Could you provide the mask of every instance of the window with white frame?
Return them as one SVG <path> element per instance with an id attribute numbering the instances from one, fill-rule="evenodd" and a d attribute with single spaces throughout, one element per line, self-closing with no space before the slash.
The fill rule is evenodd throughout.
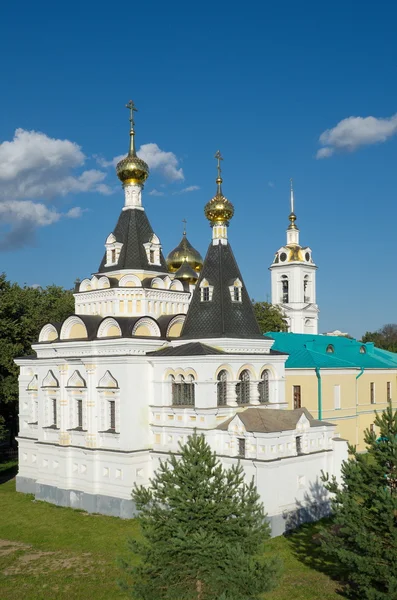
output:
<path id="1" fill-rule="evenodd" d="M 236 279 L 233 283 L 233 284 L 229 286 L 229 289 L 231 297 L 232 302 L 241 302 L 242 300 L 242 282 L 238 279 Z"/>
<path id="2" fill-rule="evenodd" d="M 143 244 L 146 252 L 147 258 L 149 264 L 160 265 L 161 263 L 161 246 L 159 238 L 153 233 L 150 239 L 147 243 Z"/>
<path id="3" fill-rule="evenodd" d="M 108 403 L 108 407 L 109 415 L 108 413 L 109 423 L 109 431 L 114 432 L 116 432 L 116 404 L 115 400 L 109 400 Z"/>
<path id="4" fill-rule="evenodd" d="M 53 427 L 54 428 L 58 428 L 58 406 L 57 399 L 55 398 L 50 398 L 50 421 L 49 426 Z"/>
<path id="5" fill-rule="evenodd" d="M 261 374 L 261 378 L 258 384 L 259 398 L 260 403 L 268 403 L 270 398 L 269 389 L 269 370 L 265 369 Z"/>
<path id="6" fill-rule="evenodd" d="M 238 383 L 237 382 L 236 387 L 237 403 L 241 405 L 249 404 L 250 400 L 250 389 L 251 381 L 250 372 L 246 369 L 241 372 Z"/>
<path id="7" fill-rule="evenodd" d="M 194 406 L 195 402 L 195 397 L 194 378 L 191 374 L 186 377 L 180 374 L 176 379 L 172 374 L 170 377 L 172 400 L 172 406 Z"/>
<path id="8" fill-rule="evenodd" d="M 110 234 L 107 239 L 105 244 L 106 252 L 106 262 L 105 266 L 112 266 L 117 264 L 119 259 L 120 254 L 123 243 L 117 242 L 115 236 L 112 234 Z"/>
<path id="9" fill-rule="evenodd" d="M 221 370 L 217 377 L 217 406 L 227 406 L 227 384 L 228 374 L 226 370 Z"/>
<path id="10" fill-rule="evenodd" d="M 203 279 L 200 284 L 200 297 L 202 302 L 208 302 L 212 300 L 213 290 L 213 288 L 206 279 Z"/>
<path id="11" fill-rule="evenodd" d="M 289 285 L 288 276 L 282 274 L 281 279 L 281 302 L 284 303 L 289 303 Z"/>

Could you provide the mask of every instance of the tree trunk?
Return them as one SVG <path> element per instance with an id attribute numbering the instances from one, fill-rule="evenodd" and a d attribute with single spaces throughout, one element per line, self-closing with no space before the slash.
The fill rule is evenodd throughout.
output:
<path id="1" fill-rule="evenodd" d="M 197 600 L 202 600 L 203 596 L 203 584 L 201 580 L 197 580 L 196 582 Z"/>

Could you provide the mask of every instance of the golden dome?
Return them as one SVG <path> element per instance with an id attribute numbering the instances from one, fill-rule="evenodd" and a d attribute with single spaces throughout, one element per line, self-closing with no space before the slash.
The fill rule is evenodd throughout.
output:
<path id="1" fill-rule="evenodd" d="M 116 174 L 123 184 L 133 183 L 143 185 L 149 175 L 149 167 L 145 162 L 137 156 L 135 148 L 135 137 L 133 113 L 137 110 L 132 100 L 125 106 L 130 110 L 130 145 L 128 155 L 124 158 L 120 160 L 116 167 Z"/>
<path id="2" fill-rule="evenodd" d="M 184 230 L 183 236 L 178 246 L 169 253 L 166 259 L 168 270 L 173 273 L 177 271 L 185 263 L 191 267 L 194 272 L 199 272 L 203 265 L 203 260 L 199 252 L 191 245 L 186 236 L 186 232 Z"/>
<path id="3" fill-rule="evenodd" d="M 221 185 L 223 181 L 221 177 L 221 172 L 220 161 L 223 160 L 219 151 L 215 155 L 218 161 L 217 170 L 218 168 L 218 176 L 216 180 L 217 186 L 217 194 L 205 205 L 204 212 L 206 217 L 212 225 L 225 223 L 226 225 L 234 215 L 234 207 L 230 201 L 223 195 Z"/>

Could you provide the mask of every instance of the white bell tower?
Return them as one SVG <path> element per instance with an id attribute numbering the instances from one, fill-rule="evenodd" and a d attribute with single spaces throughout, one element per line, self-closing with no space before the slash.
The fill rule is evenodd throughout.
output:
<path id="1" fill-rule="evenodd" d="M 296 333 L 318 334 L 318 315 L 319 311 L 316 301 L 316 272 L 317 268 L 312 259 L 312 250 L 308 247 L 299 246 L 299 230 L 295 224 L 296 218 L 294 211 L 294 193 L 291 179 L 291 188 L 290 195 L 291 211 L 289 217 L 290 224 L 287 230 L 287 243 L 276 252 L 273 263 L 270 267 L 271 275 L 271 300 L 273 305 L 279 306 L 284 314 L 290 332 Z"/>

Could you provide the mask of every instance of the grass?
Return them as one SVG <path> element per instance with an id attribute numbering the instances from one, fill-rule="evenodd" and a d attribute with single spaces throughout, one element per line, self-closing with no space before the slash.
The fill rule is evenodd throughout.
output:
<path id="1" fill-rule="evenodd" d="M 126 554 L 126 539 L 137 535 L 137 525 L 135 521 L 95 515 L 56 506 L 34 500 L 33 496 L 16 493 L 14 479 L 0 485 L 0 595 L 2 600 L 16 600 L 22 598 L 29 600 L 84 600 L 92 598 L 96 600 L 109 600 L 127 598 L 117 587 L 116 581 L 121 575 L 116 558 Z M 320 549 L 313 539 L 318 526 L 303 527 L 298 533 L 269 541 L 268 552 L 279 554 L 283 560 L 284 571 L 279 588 L 265 596 L 266 600 L 342 600 L 337 591 L 338 585 L 325 571 L 331 572 L 330 566 L 324 563 L 319 553 Z M 0 464 L 0 477 L 16 466 L 8 464 L 7 468 Z"/>

